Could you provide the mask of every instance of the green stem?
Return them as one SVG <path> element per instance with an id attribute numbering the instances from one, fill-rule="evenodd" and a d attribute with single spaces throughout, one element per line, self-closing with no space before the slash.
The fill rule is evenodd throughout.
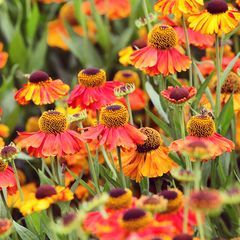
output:
<path id="1" fill-rule="evenodd" d="M 201 174 L 201 163 L 198 159 L 194 164 L 194 171 L 195 175 L 194 188 L 196 190 L 200 190 Z"/>
<path id="2" fill-rule="evenodd" d="M 125 97 L 126 102 L 129 114 L 129 120 L 132 125 L 134 125 L 132 111 L 129 99 L 129 97 L 128 93 Z"/>
<path id="3" fill-rule="evenodd" d="M 183 233 L 188 233 L 188 219 L 189 207 L 187 202 L 185 202 L 184 205 L 184 213 L 183 228 Z M 190 191 L 190 184 L 188 183 L 187 182 L 184 186 L 184 194 L 186 198 L 188 198 Z"/>
<path id="4" fill-rule="evenodd" d="M 121 149 L 118 145 L 117 147 L 117 151 L 119 166 L 121 179 L 122 185 L 125 189 L 126 187 L 126 183 L 125 178 L 123 172 L 122 164 L 121 157 Z"/>
<path id="5" fill-rule="evenodd" d="M 196 215 L 198 226 L 200 236 L 200 240 L 205 240 L 204 234 L 205 236 L 204 231 L 204 227 L 203 226 L 201 213 L 202 212 L 198 211 L 197 210 Z"/>
<path id="6" fill-rule="evenodd" d="M 112 163 L 110 161 L 106 152 L 104 145 L 101 145 L 100 147 L 105 161 L 107 164 L 109 168 L 113 174 L 114 179 L 116 179 L 117 175 Z"/>
<path id="7" fill-rule="evenodd" d="M 220 102 L 221 92 L 221 81 L 220 83 L 221 74 L 220 53 L 219 38 L 220 37 L 216 36 L 216 62 L 217 78 L 217 83 L 216 96 L 215 113 L 216 119 L 218 119 L 220 113 L 220 109 L 221 105 L 220 107 L 221 101 Z"/>
<path id="8" fill-rule="evenodd" d="M 187 29 L 187 28 L 184 16 L 182 16 L 182 23 L 183 25 L 185 38 L 186 42 L 186 46 L 187 54 L 190 60 L 192 60 L 191 53 L 190 45 L 189 40 Z M 193 84 L 193 64 L 191 63 L 189 70 L 189 78 L 190 86 L 194 85 Z"/>
<path id="9" fill-rule="evenodd" d="M 20 200 L 23 201 L 24 199 L 23 193 L 21 187 L 18 175 L 16 166 L 14 161 L 13 159 L 12 164 L 13 168 L 15 177 L 16 179 L 17 187 L 20 194 Z"/>
<path id="10" fill-rule="evenodd" d="M 146 0 L 143 0 L 143 8 L 145 17 L 147 20 L 148 30 L 150 31 L 152 27 L 151 23 L 148 21 L 149 12 L 148 11 Z"/>

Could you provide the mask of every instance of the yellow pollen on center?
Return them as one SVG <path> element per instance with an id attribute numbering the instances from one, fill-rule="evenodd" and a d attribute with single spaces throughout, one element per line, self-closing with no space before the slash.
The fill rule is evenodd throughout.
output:
<path id="1" fill-rule="evenodd" d="M 151 47 L 164 50 L 169 49 L 173 47 L 177 44 L 177 36 L 176 32 L 172 27 L 167 25 L 162 25 L 158 24 L 153 27 L 153 29 L 149 32 L 148 37 L 148 43 Z"/>
<path id="2" fill-rule="evenodd" d="M 38 121 L 40 130 L 44 132 L 49 133 L 55 134 L 60 133 L 66 130 L 67 128 L 67 119 L 65 115 L 65 114 L 55 111 L 46 111 L 48 112 L 44 112 Z"/>
<path id="3" fill-rule="evenodd" d="M 187 131 L 190 136 L 203 137 L 207 137 L 211 136 L 215 133 L 216 129 L 215 128 L 215 124 L 212 118 L 208 116 L 200 115 L 196 116 L 194 116 L 188 121 L 187 126 Z"/>
<path id="4" fill-rule="evenodd" d="M 128 111 L 124 105 L 118 104 L 113 104 L 106 107 L 105 107 L 101 110 L 100 119 L 100 123 L 107 126 L 108 127 L 119 127 L 123 126 L 128 123 L 129 117 Z"/>
<path id="5" fill-rule="evenodd" d="M 0 160 L 0 172 L 1 172 L 5 171 L 8 166 L 8 163 L 2 160 Z"/>
<path id="6" fill-rule="evenodd" d="M 81 70 L 78 74 L 78 80 L 79 84 L 89 88 L 92 87 L 99 87 L 105 83 L 106 81 L 106 74 L 104 70 L 100 69 L 92 68 L 88 68 L 90 69 L 85 69 Z"/>

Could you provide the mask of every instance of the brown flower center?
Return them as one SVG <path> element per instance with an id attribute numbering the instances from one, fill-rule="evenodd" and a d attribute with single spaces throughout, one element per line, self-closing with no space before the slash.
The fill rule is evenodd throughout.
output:
<path id="1" fill-rule="evenodd" d="M 46 72 L 40 71 L 36 71 L 32 73 L 29 78 L 29 82 L 33 83 L 37 83 L 47 81 L 51 78 L 49 76 Z"/>
<path id="2" fill-rule="evenodd" d="M 67 128 L 67 119 L 65 115 L 64 114 L 57 111 L 49 111 L 43 113 L 39 120 L 39 126 L 40 130 L 47 133 L 51 133 L 56 134 L 65 131 Z"/>
<path id="3" fill-rule="evenodd" d="M 177 35 L 175 30 L 170 26 L 157 24 L 153 28 L 150 32 L 148 36 L 148 43 L 151 47 L 164 50 L 169 49 L 173 47 L 177 44 Z"/>
<path id="4" fill-rule="evenodd" d="M 172 239 L 175 240 L 191 240 L 194 238 L 190 235 L 186 234 L 180 234 L 176 236 Z"/>
<path id="5" fill-rule="evenodd" d="M 109 193 L 110 196 L 114 198 L 117 198 L 125 194 L 126 192 L 126 190 L 121 188 L 115 188 L 117 189 L 112 189 Z"/>
<path id="6" fill-rule="evenodd" d="M 89 88 L 94 87 L 99 87 L 105 83 L 106 81 L 106 75 L 105 71 L 97 68 L 89 68 L 87 69 L 81 70 L 78 75 L 78 78 L 79 84 Z"/>
<path id="7" fill-rule="evenodd" d="M 63 225 L 66 226 L 70 225 L 76 218 L 77 217 L 76 213 L 69 213 L 64 216 L 63 217 Z"/>
<path id="8" fill-rule="evenodd" d="M 41 199 L 52 196 L 53 195 L 57 194 L 57 193 L 54 187 L 50 185 L 43 185 L 39 187 L 38 186 L 37 192 L 36 190 L 35 196 L 37 199 Z"/>
<path id="9" fill-rule="evenodd" d="M 184 87 L 177 87 L 173 89 L 172 89 L 170 93 L 169 97 L 176 100 L 177 101 L 188 97 L 189 95 L 189 91 Z"/>
<path id="10" fill-rule="evenodd" d="M 187 124 L 187 131 L 190 136 L 203 137 L 208 137 L 214 134 L 215 132 L 215 124 L 212 118 L 208 116 L 200 115 L 199 116 L 195 116 L 191 117 Z"/>
<path id="11" fill-rule="evenodd" d="M 124 105 L 117 104 L 113 104 L 101 109 L 100 122 L 108 127 L 119 127 L 123 126 L 128 122 L 129 116 L 128 111 Z"/>
<path id="12" fill-rule="evenodd" d="M 209 13 L 213 14 L 217 14 L 224 13 L 228 10 L 228 6 L 226 2 L 223 0 L 212 0 L 206 3 L 206 8 Z"/>
<path id="13" fill-rule="evenodd" d="M 2 147 L 4 148 L 2 149 L 0 154 L 2 158 L 7 159 L 5 158 L 9 158 L 14 155 L 17 154 L 17 149 L 15 147 L 11 146 L 4 146 L 6 147 Z"/>
<path id="14" fill-rule="evenodd" d="M 8 166 L 8 162 L 1 160 L 0 161 L 0 172 L 4 172 Z"/>
<path id="15" fill-rule="evenodd" d="M 161 137 L 159 133 L 159 132 L 152 128 L 146 127 L 142 128 L 139 130 L 148 137 L 147 138 L 142 145 L 137 145 L 137 151 L 140 153 L 148 152 L 156 149 L 160 146 L 162 142 Z"/>
<path id="16" fill-rule="evenodd" d="M 224 93 L 228 93 L 230 94 L 234 92 L 235 93 L 240 93 L 240 80 L 239 76 L 235 73 L 234 72 L 230 72 L 227 77 L 223 85 L 222 84 L 221 92 Z"/>
<path id="17" fill-rule="evenodd" d="M 165 190 L 163 191 L 158 194 L 159 196 L 163 196 L 165 199 L 169 200 L 173 200 L 177 198 L 178 196 L 177 192 L 168 190 Z"/>

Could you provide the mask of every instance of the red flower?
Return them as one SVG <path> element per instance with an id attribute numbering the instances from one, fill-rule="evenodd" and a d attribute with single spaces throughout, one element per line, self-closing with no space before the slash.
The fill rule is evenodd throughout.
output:
<path id="1" fill-rule="evenodd" d="M 79 85 L 76 86 L 72 92 L 68 100 L 68 105 L 74 108 L 79 107 L 79 106 L 83 109 L 87 109 L 94 110 L 99 109 L 104 106 L 110 104 L 116 100 L 114 93 L 114 88 L 120 84 L 117 82 L 106 82 L 106 74 L 104 70 L 93 68 L 89 68 L 83 70 L 79 72 L 78 77 Z"/>
<path id="2" fill-rule="evenodd" d="M 177 41 L 177 36 L 176 32 L 172 27 L 165 25 L 158 25 L 160 24 L 154 26 L 148 36 L 148 46 L 136 51 L 132 54 L 130 58 L 134 66 L 139 69 L 144 71 L 148 74 L 154 76 L 152 75 L 157 75 L 162 74 L 165 76 L 178 72 L 185 71 L 189 68 L 191 62 L 189 58 L 181 53 L 176 49 Z"/>
<path id="3" fill-rule="evenodd" d="M 106 144 L 107 150 L 111 150 L 119 146 L 128 149 L 132 149 L 136 147 L 136 144 L 143 144 L 146 136 L 133 126 L 128 123 L 129 116 L 127 110 L 125 106 L 121 104 L 112 104 L 102 109 L 100 115 L 100 125 L 93 127 L 89 127 L 87 131 L 82 134 L 83 138 L 88 141 L 97 140 L 99 145 Z"/>
<path id="4" fill-rule="evenodd" d="M 21 147 L 26 149 L 30 155 L 32 155 L 36 157 L 63 156 L 71 154 L 75 154 L 81 150 L 81 146 L 82 144 L 80 135 L 76 132 L 72 130 L 67 130 L 67 121 L 66 116 L 62 113 L 55 111 L 49 111 L 43 113 L 39 120 L 39 125 L 40 131 L 36 132 L 19 132 L 19 136 L 16 140 L 17 144 Z"/>
<path id="5" fill-rule="evenodd" d="M 7 188 L 8 193 L 11 195 L 16 193 L 17 189 L 16 180 L 13 170 L 9 165 L 8 167 L 8 163 L 1 160 L 0 161 L 0 190 L 2 190 L 2 188 Z"/>
<path id="6" fill-rule="evenodd" d="M 42 71 L 36 71 L 30 75 L 29 80 L 27 84 L 24 84 L 23 88 L 17 91 L 15 95 L 15 99 L 19 104 L 24 105 L 29 104 L 32 100 L 34 104 L 39 105 L 51 104 L 52 103 L 56 100 L 68 94 L 69 88 L 69 86 L 63 83 L 60 79 L 54 80 L 51 79 L 48 74 Z"/>
<path id="7" fill-rule="evenodd" d="M 174 87 L 170 86 L 168 89 L 161 92 L 161 95 L 169 101 L 175 104 L 179 104 L 183 103 L 187 101 L 195 96 L 197 91 L 196 88 L 192 87 L 177 87 L 179 86 Z"/>

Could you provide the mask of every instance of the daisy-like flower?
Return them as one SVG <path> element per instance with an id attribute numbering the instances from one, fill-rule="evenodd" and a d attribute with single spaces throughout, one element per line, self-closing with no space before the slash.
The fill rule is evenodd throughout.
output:
<path id="1" fill-rule="evenodd" d="M 186 71 L 189 67 L 192 61 L 186 56 L 177 50 L 176 45 L 177 47 L 177 35 L 175 30 L 171 26 L 156 24 L 148 34 L 148 45 L 141 49 L 136 51 L 132 54 L 130 59 L 135 67 L 143 71 L 152 76 L 162 74 L 165 76 L 176 73 L 177 72 Z"/>
<path id="2" fill-rule="evenodd" d="M 36 157 L 63 156 L 70 154 L 74 154 L 80 151 L 82 144 L 80 135 L 76 132 L 72 130 L 67 129 L 67 120 L 66 116 L 62 113 L 52 110 L 43 113 L 39 120 L 39 131 L 35 132 L 18 132 L 19 136 L 16 140 L 17 144 L 22 148 L 26 148 L 29 154 Z"/>
<path id="3" fill-rule="evenodd" d="M 68 105 L 74 108 L 79 107 L 83 109 L 95 110 L 112 103 L 116 100 L 114 93 L 114 88 L 120 84 L 117 82 L 106 82 L 106 74 L 104 70 L 95 68 L 82 69 L 78 74 L 78 80 L 79 84 L 75 87 L 70 96 L 68 100 Z"/>
<path id="4" fill-rule="evenodd" d="M 0 158 L 0 190 L 2 190 L 2 188 L 6 188 L 9 194 L 11 195 L 15 193 L 16 193 L 17 189 L 16 179 L 14 173 L 13 169 L 9 166 L 8 161 L 4 160 L 5 159 Z"/>
<path id="5" fill-rule="evenodd" d="M 135 181 L 140 182 L 143 177 L 155 178 L 161 176 L 165 173 L 169 172 L 176 164 L 168 157 L 168 149 L 162 146 L 162 141 L 159 132 L 153 129 L 148 127 L 140 128 L 140 132 L 147 137 L 143 144 L 137 144 L 137 148 L 123 154 L 122 159 L 122 163 L 124 175 L 128 176 L 132 179 L 137 180 Z"/>
<path id="6" fill-rule="evenodd" d="M 21 213 L 25 216 L 30 214 L 34 212 L 38 212 L 49 208 L 53 203 L 60 202 L 71 201 L 73 198 L 73 193 L 67 188 L 60 186 L 56 186 L 56 187 L 48 185 L 43 185 L 39 187 L 38 187 L 35 193 L 30 194 L 28 199 L 27 200 L 22 202 L 20 208 Z"/>
<path id="7" fill-rule="evenodd" d="M 237 26 L 240 19 L 240 15 L 238 11 L 228 6 L 227 2 L 224 1 L 226 0 L 211 0 L 205 4 L 205 9 L 196 13 L 191 14 L 188 19 L 189 25 L 189 27 L 196 31 L 199 31 L 204 34 L 216 34 L 227 33 L 231 31 Z"/>
<path id="8" fill-rule="evenodd" d="M 190 182 L 194 182 L 195 177 L 194 173 L 188 170 L 184 169 L 180 167 L 176 167 L 171 170 L 171 175 L 176 179 L 181 182 L 186 183 Z"/>
<path id="9" fill-rule="evenodd" d="M 128 123 L 129 117 L 128 111 L 124 105 L 120 104 L 111 104 L 101 109 L 100 116 L 100 124 L 94 127 L 89 127 L 87 131 L 82 134 L 82 138 L 90 142 L 94 140 L 98 141 L 98 145 L 102 144 L 106 146 L 108 150 L 112 150 L 118 146 L 128 149 L 132 149 L 136 147 L 136 144 L 143 144 L 146 136 L 142 133 L 136 128 Z"/>
<path id="10" fill-rule="evenodd" d="M 158 0 L 154 6 L 154 10 L 164 15 L 165 16 L 170 14 L 174 14 L 177 18 L 179 18 L 184 14 L 188 14 L 193 13 L 200 10 L 198 9 L 204 4 L 203 0 Z"/>
<path id="11" fill-rule="evenodd" d="M 234 186 L 228 189 L 223 193 L 224 199 L 224 203 L 227 204 L 239 204 L 240 202 L 240 187 L 239 185 L 235 185 L 237 186 Z"/>
<path id="12" fill-rule="evenodd" d="M 28 80 L 28 84 L 24 84 L 23 88 L 17 91 L 15 95 L 15 99 L 19 104 L 24 105 L 29 104 L 31 100 L 34 104 L 38 105 L 42 105 L 54 103 L 54 101 L 68 94 L 69 89 L 68 85 L 63 83 L 60 79 L 52 80 L 52 78 L 46 73 L 42 71 L 36 71 L 31 74 Z"/>
<path id="13" fill-rule="evenodd" d="M 0 69 L 2 69 L 6 64 L 8 57 L 8 53 L 3 51 L 3 44 L 4 43 L 0 42 Z"/>
<path id="14" fill-rule="evenodd" d="M 217 133 L 216 134 L 215 124 L 212 118 L 212 117 L 205 113 L 200 113 L 202 114 L 194 116 L 188 121 L 187 125 L 187 129 L 188 135 L 185 139 L 181 139 L 173 141 L 170 146 L 170 150 L 178 152 L 181 148 L 182 150 L 184 145 L 185 147 L 186 141 L 191 142 L 200 141 L 206 145 L 211 145 L 209 146 L 215 145 L 215 147 L 212 152 L 211 154 L 211 158 L 215 158 L 215 157 L 219 156 L 225 152 L 231 152 L 235 147 L 234 143 L 221 135 Z"/>
<path id="15" fill-rule="evenodd" d="M 11 220 L 2 218 L 0 220 L 0 239 L 5 239 L 10 235 L 12 231 L 12 227 L 13 225 Z"/>
<path id="16" fill-rule="evenodd" d="M 190 194 L 189 201 L 189 205 L 192 210 L 196 211 L 200 211 L 206 214 L 214 213 L 218 213 L 221 209 L 223 204 L 223 195 L 219 192 L 216 190 L 209 189 L 205 189 L 200 191 L 195 191 Z"/>
<path id="17" fill-rule="evenodd" d="M 185 87 L 187 86 L 181 87 L 177 87 L 179 86 L 174 87 L 170 86 L 167 90 L 163 90 L 161 93 L 162 96 L 170 102 L 174 104 L 180 104 L 184 103 L 188 101 L 195 96 L 197 91 L 196 88 L 192 87 Z"/>
<path id="18" fill-rule="evenodd" d="M 16 145 L 13 142 L 8 145 L 1 148 L 0 149 L 0 159 L 5 162 L 10 162 L 15 159 L 20 151 Z"/>

